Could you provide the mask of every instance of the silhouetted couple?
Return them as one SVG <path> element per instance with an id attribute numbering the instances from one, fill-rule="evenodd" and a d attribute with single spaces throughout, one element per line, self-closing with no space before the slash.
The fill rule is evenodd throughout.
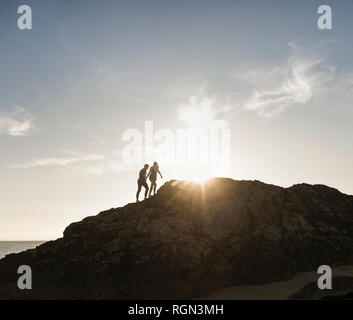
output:
<path id="1" fill-rule="evenodd" d="M 141 169 L 139 173 L 139 177 L 137 182 L 138 184 L 138 188 L 136 196 L 136 200 L 138 203 L 139 199 L 139 195 L 142 187 L 146 188 L 145 189 L 145 195 L 144 200 L 145 198 L 146 200 L 147 196 L 151 196 L 153 190 L 153 195 L 156 193 L 157 183 L 156 184 L 157 178 L 157 174 L 159 174 L 161 178 L 163 178 L 161 172 L 159 171 L 159 167 L 157 162 L 154 162 L 153 166 L 150 169 L 148 175 L 147 172 L 149 165 L 145 164 L 143 169 Z M 146 179 L 149 178 L 151 182 L 151 185 L 149 189 Z M 148 193 L 149 190 L 149 195 Z"/>

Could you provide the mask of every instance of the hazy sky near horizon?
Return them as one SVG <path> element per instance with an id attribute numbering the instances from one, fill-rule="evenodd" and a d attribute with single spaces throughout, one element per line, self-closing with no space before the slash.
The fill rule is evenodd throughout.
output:
<path id="1" fill-rule="evenodd" d="M 132 127 L 144 132 L 145 121 L 153 121 L 155 129 L 166 128 L 174 132 L 189 125 L 190 113 L 183 117 L 182 110 L 192 110 L 207 120 L 222 120 L 231 131 L 231 166 L 227 176 L 241 180 L 258 180 L 287 187 L 297 183 L 325 184 L 353 195 L 353 69 L 352 58 L 353 2 L 349 0 L 323 1 L 255 0 L 233 1 L 146 1 L 34 0 L 22 1 L 6 0 L 0 2 L 0 144 L 2 152 L 0 158 L 0 240 L 45 240 L 59 238 L 68 224 L 103 210 L 123 205 L 135 200 L 137 174 L 141 165 L 127 165 L 122 162 L 121 153 L 127 143 L 122 140 L 123 132 Z M 165 181 L 176 178 L 188 179 L 193 170 L 187 166 L 168 164 L 160 167 Z M 33 30 L 20 31 L 17 27 L 17 7 L 26 3 L 32 7 Z M 333 30 L 319 30 L 317 26 L 317 9 L 322 3 L 332 7 Z"/>

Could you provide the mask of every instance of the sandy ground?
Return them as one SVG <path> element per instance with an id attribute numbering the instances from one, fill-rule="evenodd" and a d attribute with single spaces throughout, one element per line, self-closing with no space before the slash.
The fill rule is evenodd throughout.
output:
<path id="1" fill-rule="evenodd" d="M 297 273 L 296 276 L 289 280 L 285 281 L 280 281 L 262 285 L 248 285 L 229 287 L 217 291 L 201 299 L 208 299 L 241 300 L 245 300 L 249 299 L 254 300 L 270 300 L 277 299 L 275 300 L 288 299 L 293 294 L 297 292 L 308 283 L 312 282 L 316 282 L 321 275 L 315 271 L 311 272 L 305 272 Z M 346 265 L 332 268 L 332 276 L 349 276 L 353 277 L 353 265 Z"/>

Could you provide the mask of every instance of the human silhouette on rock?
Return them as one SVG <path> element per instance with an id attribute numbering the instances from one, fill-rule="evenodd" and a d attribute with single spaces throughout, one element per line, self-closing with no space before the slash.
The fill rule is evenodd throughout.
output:
<path id="1" fill-rule="evenodd" d="M 156 162 L 155 161 L 152 167 L 151 167 L 149 172 L 147 176 L 150 179 L 151 183 L 149 194 L 150 197 L 152 193 L 153 190 L 153 195 L 155 195 L 157 186 L 156 180 L 157 182 L 157 172 L 160 176 L 162 180 L 163 177 L 159 169 L 158 163 Z"/>
<path id="2" fill-rule="evenodd" d="M 148 198 L 147 197 L 149 188 L 147 183 L 146 180 L 147 171 L 149 167 L 148 163 L 147 165 L 146 163 L 142 169 L 141 169 L 139 173 L 139 177 L 137 181 L 138 187 L 138 189 L 136 195 L 136 202 L 140 201 L 139 200 L 139 196 L 142 186 L 145 188 L 145 194 L 144 199 Z"/>

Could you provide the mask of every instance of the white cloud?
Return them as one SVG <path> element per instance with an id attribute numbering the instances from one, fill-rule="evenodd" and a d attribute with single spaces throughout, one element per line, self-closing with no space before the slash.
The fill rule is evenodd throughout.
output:
<path id="1" fill-rule="evenodd" d="M 189 128 L 197 129 L 198 128 L 223 128 L 228 126 L 228 121 L 219 118 L 219 114 L 224 111 L 229 109 L 228 108 L 227 104 L 221 105 L 220 100 L 213 97 L 209 97 L 206 95 L 199 96 L 191 96 L 187 104 L 181 104 L 178 108 L 179 120 L 187 124 Z"/>
<path id="2" fill-rule="evenodd" d="M 6 166 L 9 168 L 25 168 L 23 169 L 39 167 L 56 166 L 66 166 L 75 163 L 85 161 L 104 160 L 104 156 L 96 154 L 92 154 L 88 155 L 80 156 L 68 158 L 42 158 L 33 160 L 27 163 L 21 163 L 13 164 Z"/>
<path id="3" fill-rule="evenodd" d="M 82 174 L 85 175 L 102 176 L 100 175 L 115 173 L 123 171 L 131 170 L 132 168 L 133 167 L 128 167 L 123 165 L 116 161 L 109 161 L 105 163 L 100 165 L 88 166 L 84 168 Z"/>
<path id="4" fill-rule="evenodd" d="M 58 151 L 67 155 L 64 157 L 51 157 L 35 159 L 25 163 L 17 163 L 6 165 L 5 167 L 13 169 L 27 169 L 39 167 L 68 166 L 80 163 L 80 165 L 73 168 L 79 176 L 83 175 L 98 176 L 106 174 L 110 174 L 128 170 L 133 168 L 122 165 L 116 158 L 118 154 L 118 150 L 107 155 L 96 154 L 94 153 L 85 155 L 79 152 L 70 150 L 63 149 Z M 86 161 L 88 163 L 92 162 L 93 164 L 85 165 Z"/>
<path id="5" fill-rule="evenodd" d="M 191 128 L 200 128 L 221 127 L 225 127 L 228 125 L 227 121 L 219 119 L 220 113 L 223 112 L 228 111 L 228 102 L 222 104 L 220 99 L 219 99 L 214 96 L 210 97 L 206 92 L 206 86 L 202 85 L 202 88 L 199 94 L 191 96 L 186 103 L 180 104 L 177 110 L 179 116 L 179 120 L 187 124 Z"/>
<path id="6" fill-rule="evenodd" d="M 244 109 L 249 110 L 255 110 L 261 117 L 270 117 L 283 111 L 290 106 L 308 103 L 315 93 L 317 93 L 324 84 L 331 80 L 332 76 L 333 68 L 323 65 L 323 59 L 316 57 L 309 51 L 305 52 L 291 44 L 290 45 L 294 52 L 283 64 L 270 67 L 254 69 L 248 73 L 243 73 L 244 79 L 252 84 L 255 88 L 253 94 L 245 103 Z"/>
<path id="7" fill-rule="evenodd" d="M 261 118 L 270 118 L 290 108 L 301 107 L 315 108 L 330 112 L 344 111 L 352 113 L 353 83 L 353 74 L 352 70 L 343 70 L 338 69 L 325 58 L 325 47 L 333 42 L 326 42 L 308 49 L 304 49 L 292 43 L 288 44 L 291 51 L 288 58 L 280 62 L 263 65 L 248 64 L 242 67 L 238 67 L 237 71 L 230 76 L 233 81 L 233 90 L 237 94 L 232 96 L 234 102 L 228 112 L 236 108 L 256 112 Z M 234 85 L 236 86 L 238 90 L 234 90 Z"/>
<path id="8" fill-rule="evenodd" d="M 0 108 L 0 135 L 19 136 L 25 136 L 29 134 L 34 128 L 33 122 L 33 118 L 30 112 L 19 106 L 13 106 L 15 107 L 7 108 L 9 110 L 1 110 L 5 108 Z"/>
<path id="9" fill-rule="evenodd" d="M 202 126 L 208 123 L 214 119 L 217 113 L 213 106 L 215 100 L 206 97 L 192 96 L 189 100 L 187 104 L 180 106 L 178 110 L 179 114 L 179 119 L 189 125 L 189 126 L 198 125 Z"/>

